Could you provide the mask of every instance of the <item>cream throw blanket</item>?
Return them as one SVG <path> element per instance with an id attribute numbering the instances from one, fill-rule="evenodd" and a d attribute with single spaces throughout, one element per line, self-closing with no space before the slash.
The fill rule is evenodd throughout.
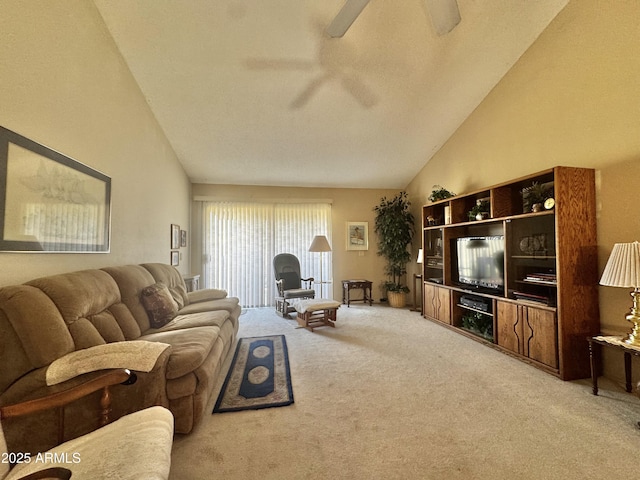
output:
<path id="1" fill-rule="evenodd" d="M 148 372 L 153 369 L 159 356 L 166 349 L 171 346 L 165 343 L 144 341 L 139 340 L 109 343 L 80 350 L 70 353 L 52 362 L 46 371 L 46 381 L 49 386 L 57 384 L 86 373 L 107 369 L 121 368 L 144 372 Z"/>
<path id="2" fill-rule="evenodd" d="M 297 312 L 304 313 L 308 311 L 313 312 L 313 311 L 329 309 L 333 308 L 337 308 L 341 305 L 339 302 L 329 299 L 308 299 L 304 300 L 297 300 L 290 302 Z"/>

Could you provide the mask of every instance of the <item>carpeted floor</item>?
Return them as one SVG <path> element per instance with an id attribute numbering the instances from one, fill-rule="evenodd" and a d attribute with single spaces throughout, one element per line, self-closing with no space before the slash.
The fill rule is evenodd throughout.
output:
<path id="1" fill-rule="evenodd" d="M 635 425 L 640 418 L 640 400 L 613 383 L 602 380 L 600 396 L 592 396 L 589 381 L 564 382 L 422 318 L 419 313 L 379 306 L 354 305 L 338 309 L 337 329 L 321 328 L 312 333 L 297 327 L 296 321 L 279 318 L 272 309 L 250 309 L 240 317 L 240 337 L 286 334 L 295 402 L 287 407 L 204 416 L 204 420 L 191 435 L 177 437 L 173 447 L 171 476 L 172 480 L 231 479 L 558 479 L 562 480 L 620 478 L 634 475 L 635 461 L 640 450 L 640 432 Z M 225 376 L 221 376 L 207 408 L 210 413 Z"/>

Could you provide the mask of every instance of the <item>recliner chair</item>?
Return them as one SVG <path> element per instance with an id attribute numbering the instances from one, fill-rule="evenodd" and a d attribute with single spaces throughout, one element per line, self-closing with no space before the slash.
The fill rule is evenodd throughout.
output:
<path id="1" fill-rule="evenodd" d="M 315 291 L 311 287 L 314 278 L 301 278 L 299 260 L 293 254 L 283 253 L 275 256 L 273 262 L 276 282 L 278 290 L 278 297 L 276 297 L 276 310 L 278 314 L 287 318 L 289 313 L 296 310 L 289 304 L 293 299 L 306 299 L 315 297 Z"/>

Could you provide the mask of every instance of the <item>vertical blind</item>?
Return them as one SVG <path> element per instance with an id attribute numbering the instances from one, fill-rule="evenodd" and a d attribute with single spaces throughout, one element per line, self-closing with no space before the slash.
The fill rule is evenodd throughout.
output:
<path id="1" fill-rule="evenodd" d="M 232 296 L 237 296 L 244 307 L 274 306 L 277 293 L 272 262 L 275 255 L 282 253 L 291 253 L 300 260 L 302 278 L 314 277 L 317 282 L 320 278 L 320 254 L 307 252 L 315 235 L 324 235 L 331 239 L 331 205 L 327 203 L 303 203 L 299 204 L 246 202 L 203 202 L 203 242 L 204 248 L 203 279 L 205 287 L 225 289 Z M 322 254 L 322 272 L 324 281 L 332 279 L 331 252 Z"/>

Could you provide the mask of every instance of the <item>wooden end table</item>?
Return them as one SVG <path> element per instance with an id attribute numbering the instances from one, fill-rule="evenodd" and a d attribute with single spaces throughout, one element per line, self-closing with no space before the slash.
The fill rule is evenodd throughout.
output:
<path id="1" fill-rule="evenodd" d="M 372 304 L 372 296 L 371 292 L 372 288 L 372 282 L 367 280 L 342 280 L 343 294 L 342 299 L 342 303 L 345 304 L 349 307 L 351 302 L 361 301 L 365 303 L 369 303 L 370 307 Z M 353 289 L 361 289 L 363 292 L 363 299 L 356 299 L 352 300 L 350 297 L 350 291 Z"/>
<path id="2" fill-rule="evenodd" d="M 618 336 L 597 336 L 588 338 L 590 358 L 593 394 L 598 395 L 598 371 L 601 359 L 601 346 L 611 347 L 623 352 L 624 356 L 625 374 L 625 388 L 627 392 L 632 392 L 632 377 L 631 356 L 640 356 L 640 348 L 635 347 L 628 345 L 623 342 L 624 337 Z"/>

